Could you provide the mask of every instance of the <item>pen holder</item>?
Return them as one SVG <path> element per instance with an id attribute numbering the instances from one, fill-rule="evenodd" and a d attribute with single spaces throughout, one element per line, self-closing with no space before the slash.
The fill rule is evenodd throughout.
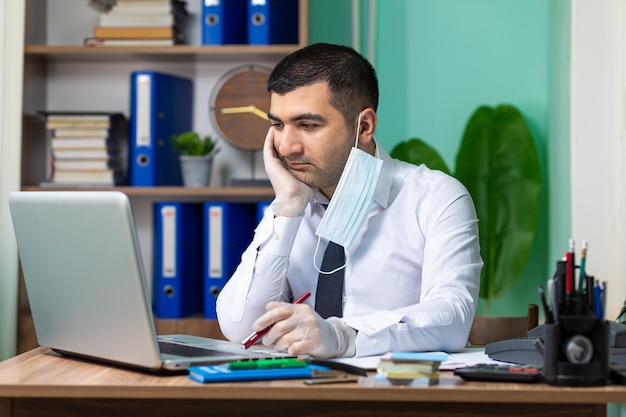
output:
<path id="1" fill-rule="evenodd" d="M 592 315 L 586 316 L 570 316 L 562 315 L 558 322 L 544 325 L 544 355 L 542 372 L 545 381 L 550 384 L 564 386 L 597 386 L 604 385 L 608 382 L 610 374 L 609 359 L 609 323 Z"/>

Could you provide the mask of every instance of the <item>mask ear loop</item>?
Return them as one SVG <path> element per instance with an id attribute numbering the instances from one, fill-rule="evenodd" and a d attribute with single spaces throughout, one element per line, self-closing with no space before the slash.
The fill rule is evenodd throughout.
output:
<path id="1" fill-rule="evenodd" d="M 358 117 L 357 128 L 356 136 L 355 141 L 355 147 L 358 148 L 358 142 L 360 130 L 361 123 L 362 117 L 362 112 L 360 112 Z"/>
<path id="2" fill-rule="evenodd" d="M 318 236 L 316 247 L 314 254 L 313 261 L 313 265 L 317 272 L 321 274 L 328 275 L 334 274 L 336 272 L 342 269 L 345 269 L 347 262 L 347 254 L 345 258 L 346 260 L 343 265 L 334 269 L 330 271 L 322 271 L 320 266 L 319 268 L 315 262 L 317 258 L 321 238 Z M 355 140 L 355 148 L 358 148 L 358 142 L 359 136 L 362 117 L 362 112 L 360 112 L 358 118 L 357 124 L 357 128 Z"/>
<path id="3" fill-rule="evenodd" d="M 375 136 L 374 134 L 373 138 L 375 146 L 375 157 L 380 160 L 379 147 Z"/>
<path id="4" fill-rule="evenodd" d="M 362 112 L 360 112 L 358 118 L 357 128 L 357 132 L 355 142 L 355 147 L 359 148 L 358 147 L 358 138 L 361 124 L 362 116 Z M 377 143 L 376 136 L 374 135 L 373 137 L 375 145 L 375 158 L 380 159 L 379 147 Z"/>
<path id="5" fill-rule="evenodd" d="M 320 265 L 319 269 L 315 262 L 316 261 L 321 239 L 318 235 L 318 238 L 316 248 L 314 254 L 313 261 L 313 265 L 317 272 L 321 274 L 327 275 L 331 275 L 340 270 L 345 268 L 347 264 L 347 256 L 346 254 L 345 260 L 346 260 L 343 265 L 334 269 L 330 271 L 322 271 Z"/>

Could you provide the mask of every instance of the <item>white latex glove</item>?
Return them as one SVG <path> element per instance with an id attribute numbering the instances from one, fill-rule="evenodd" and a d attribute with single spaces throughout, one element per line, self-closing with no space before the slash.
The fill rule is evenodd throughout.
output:
<path id="1" fill-rule="evenodd" d="M 264 142 L 263 157 L 266 171 L 273 187 L 276 196 L 272 204 L 272 210 L 276 216 L 295 217 L 302 216 L 306 206 L 313 197 L 314 193 L 312 188 L 293 177 L 277 157 L 274 145 L 274 130 L 270 127 Z"/>
<path id="2" fill-rule="evenodd" d="M 258 319 L 253 325 L 253 330 L 260 331 L 268 326 L 272 326 L 268 333 L 262 339 L 263 344 L 274 348 L 279 351 L 286 351 L 291 355 L 308 355 L 317 358 L 351 357 L 355 355 L 356 349 L 355 343 L 356 337 L 356 331 L 348 326 L 341 320 L 335 317 L 324 319 L 307 304 L 293 304 L 281 302 L 270 302 L 267 306 L 267 312 Z"/>

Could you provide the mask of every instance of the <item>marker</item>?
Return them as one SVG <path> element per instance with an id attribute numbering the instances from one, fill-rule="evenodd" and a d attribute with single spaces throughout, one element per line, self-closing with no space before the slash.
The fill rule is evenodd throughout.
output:
<path id="1" fill-rule="evenodd" d="M 269 326 L 258 332 L 253 332 L 252 334 L 242 341 L 243 348 L 248 349 L 265 335 L 271 328 L 273 324 Z M 311 294 L 308 290 L 306 292 L 293 302 L 293 304 L 300 304 L 306 300 Z"/>
<path id="2" fill-rule="evenodd" d="M 242 360 L 228 363 L 228 369 L 233 370 L 267 369 L 282 368 L 304 367 L 308 365 L 308 362 L 303 358 L 276 358 L 274 359 Z"/>

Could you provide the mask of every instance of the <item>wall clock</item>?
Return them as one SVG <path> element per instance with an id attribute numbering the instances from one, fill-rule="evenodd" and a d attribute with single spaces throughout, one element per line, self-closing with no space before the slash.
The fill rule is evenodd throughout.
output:
<path id="1" fill-rule="evenodd" d="M 236 147 L 248 150 L 258 150 L 263 148 L 263 144 L 269 125 L 267 115 L 270 103 L 270 94 L 267 90 L 266 83 L 272 69 L 257 65 L 244 65 L 233 69 L 222 76 L 214 88 L 210 98 L 209 111 L 213 124 L 223 138 Z"/>

